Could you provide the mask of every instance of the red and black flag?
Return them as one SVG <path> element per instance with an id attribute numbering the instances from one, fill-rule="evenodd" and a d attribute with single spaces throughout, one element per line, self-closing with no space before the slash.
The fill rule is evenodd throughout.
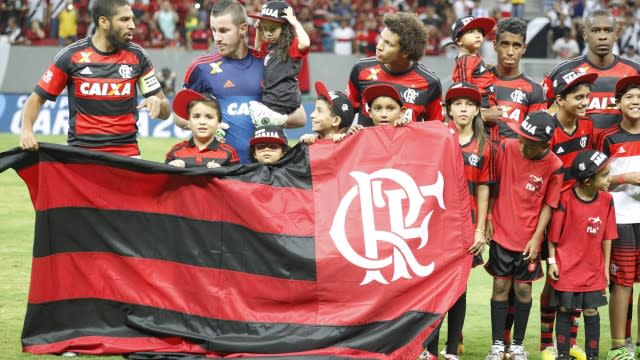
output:
<path id="1" fill-rule="evenodd" d="M 421 123 L 402 128 L 370 127 L 338 144 L 321 141 L 311 146 L 296 146 L 276 165 L 243 164 L 215 169 L 186 169 L 72 147 L 42 144 L 39 152 L 13 150 L 0 154 L 0 172 L 12 166 L 27 184 L 36 213 L 34 252 L 28 306 L 22 337 L 24 351 L 38 354 L 70 351 L 92 354 L 131 354 L 169 357 L 170 352 L 212 357 L 326 359 L 415 359 L 439 320 L 465 289 L 472 258 L 466 251 L 471 243 L 470 207 L 458 141 L 442 123 Z"/>

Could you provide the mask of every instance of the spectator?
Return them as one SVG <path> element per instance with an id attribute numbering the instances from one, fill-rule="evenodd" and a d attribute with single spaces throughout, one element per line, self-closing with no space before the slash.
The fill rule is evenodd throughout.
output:
<path id="1" fill-rule="evenodd" d="M 47 35 L 41 25 L 40 21 L 34 18 L 31 22 L 30 26 L 25 30 L 24 34 L 25 40 L 25 44 L 30 45 L 38 45 L 45 39 Z"/>
<path id="2" fill-rule="evenodd" d="M 142 46 L 147 47 L 149 46 L 150 24 L 151 23 L 149 20 L 150 17 L 148 12 L 143 12 L 140 18 L 134 18 L 135 28 L 133 32 L 133 37 L 132 41 Z"/>
<path id="3" fill-rule="evenodd" d="M 49 33 L 52 38 L 57 38 L 59 31 L 59 22 L 58 18 L 60 14 L 65 8 L 67 5 L 68 0 L 50 0 L 48 10 L 49 8 Z"/>
<path id="4" fill-rule="evenodd" d="M 26 1 L 18 0 L 4 0 L 0 2 L 0 29 L 5 29 L 8 25 L 10 17 L 15 17 L 18 24 L 22 23 L 21 22 L 21 16 L 23 12 L 27 10 L 27 5 Z"/>
<path id="5" fill-rule="evenodd" d="M 156 77 L 161 86 L 162 90 L 167 97 L 173 97 L 175 94 L 176 77 L 176 73 L 167 67 L 163 67 L 160 72 L 156 72 Z"/>
<path id="6" fill-rule="evenodd" d="M 140 18 L 145 12 L 149 11 L 150 7 L 149 0 L 130 0 L 131 5 L 133 13 L 136 18 Z"/>
<path id="7" fill-rule="evenodd" d="M 163 48 L 166 44 L 166 40 L 163 33 L 159 28 L 156 22 L 153 21 L 149 23 L 149 47 L 154 48 Z"/>
<path id="8" fill-rule="evenodd" d="M 200 22 L 198 17 L 198 13 L 196 7 L 189 7 L 186 17 L 184 20 L 184 35 L 185 43 L 191 42 L 191 33 L 197 29 Z M 190 45 L 185 44 L 187 49 L 189 50 L 191 49 Z"/>
<path id="9" fill-rule="evenodd" d="M 629 45 L 625 48 L 625 52 L 620 56 L 623 58 L 631 60 L 640 63 L 640 56 L 634 47 L 630 45 Z"/>
<path id="10" fill-rule="evenodd" d="M 170 41 L 173 40 L 177 40 L 179 37 L 176 32 L 179 19 L 179 16 L 173 8 L 169 0 L 164 0 L 161 7 L 154 15 L 154 20 L 157 24 L 165 39 Z"/>
<path id="11" fill-rule="evenodd" d="M 556 58 L 557 59 L 565 60 L 573 58 L 579 55 L 579 47 L 577 41 L 573 38 L 570 30 L 565 28 L 562 34 L 563 36 L 559 38 L 553 43 L 552 48 Z"/>
<path id="12" fill-rule="evenodd" d="M 342 18 L 339 23 L 339 26 L 333 30 L 332 34 L 334 42 L 334 53 L 337 55 L 353 55 L 353 45 L 355 38 L 355 32 L 349 24 L 349 20 Z"/>
<path id="13" fill-rule="evenodd" d="M 206 29 L 204 23 L 199 23 L 197 28 L 191 32 L 190 37 L 186 39 L 187 43 L 187 50 L 210 50 L 212 42 L 210 35 L 210 30 Z"/>
<path id="14" fill-rule="evenodd" d="M 78 30 L 78 13 L 71 2 L 60 12 L 58 19 L 59 25 L 58 36 L 59 40 L 59 44 L 65 46 L 71 44 L 77 40 Z"/>
<path id="15" fill-rule="evenodd" d="M 24 39 L 21 28 L 18 24 L 18 18 L 15 16 L 10 16 L 7 21 L 7 25 L 2 33 L 1 42 L 7 42 L 11 44 L 20 44 L 24 43 Z"/>
<path id="16" fill-rule="evenodd" d="M 420 20 L 427 26 L 431 25 L 439 29 L 443 24 L 443 20 L 436 12 L 436 7 L 432 4 L 428 4 L 425 8 L 425 12 L 419 15 Z"/>

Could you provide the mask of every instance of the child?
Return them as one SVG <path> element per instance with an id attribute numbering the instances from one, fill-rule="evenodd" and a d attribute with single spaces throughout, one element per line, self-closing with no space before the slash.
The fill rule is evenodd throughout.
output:
<path id="1" fill-rule="evenodd" d="M 504 331 L 507 315 L 509 291 L 513 284 L 516 292 L 513 341 L 510 347 L 511 360 L 526 360 L 527 356 L 523 344 L 531 306 L 531 298 L 532 282 L 543 276 L 538 253 L 545 229 L 551 216 L 551 209 L 557 207 L 562 181 L 562 162 L 550 150 L 549 145 L 554 129 L 554 121 L 552 116 L 543 111 L 531 112 L 520 125 L 508 124 L 519 135 L 518 139 L 504 139 L 498 147 L 495 165 L 497 191 L 492 210 L 487 222 L 487 234 L 492 237 L 489 250 L 490 256 L 485 268 L 494 277 L 491 304 L 491 318 L 493 345 L 485 360 L 498 360 L 504 357 Z"/>
<path id="2" fill-rule="evenodd" d="M 491 18 L 467 16 L 462 18 L 457 19 L 452 27 L 451 37 L 459 49 L 459 53 L 456 59 L 452 77 L 453 82 L 465 82 L 470 83 L 478 87 L 482 96 L 481 107 L 487 109 L 496 105 L 495 92 L 494 86 L 495 82 L 495 77 L 480 56 L 479 51 L 484 41 L 484 37 L 491 32 L 497 22 Z M 503 116 L 500 111 L 499 116 Z"/>
<path id="3" fill-rule="evenodd" d="M 569 70 L 559 75 L 554 84 L 555 99 L 558 109 L 554 117 L 556 127 L 551 140 L 551 149 L 559 157 L 563 163 L 564 179 L 561 191 L 572 189 L 575 183 L 570 170 L 574 159 L 579 152 L 593 147 L 593 127 L 591 119 L 585 114 L 589 103 L 589 97 L 592 85 L 598 77 L 596 73 L 582 74 Z M 540 299 L 541 337 L 540 349 L 543 353 L 543 360 L 545 356 L 555 358 L 556 352 L 553 342 L 553 329 L 556 313 L 556 308 L 549 305 L 551 288 L 547 277 Z M 581 315 L 579 307 L 574 312 L 574 323 L 571 335 L 572 355 L 577 355 L 583 351 L 575 346 L 579 320 Z M 541 256 L 544 261 L 547 257 L 546 251 L 548 247 L 545 240 L 542 246 Z"/>
<path id="4" fill-rule="evenodd" d="M 328 91 L 325 85 L 318 80 L 315 84 L 316 92 L 318 96 L 316 102 L 314 111 L 310 115 L 312 124 L 311 125 L 316 134 L 306 134 L 301 137 L 300 141 L 307 144 L 311 144 L 317 139 L 322 139 L 331 138 L 335 143 L 343 140 L 349 127 L 353 123 L 354 111 L 352 105 L 348 97 L 344 94 L 338 91 Z"/>
<path id="5" fill-rule="evenodd" d="M 289 148 L 287 138 L 281 126 L 269 125 L 256 128 L 254 136 L 250 141 L 250 155 L 253 161 L 263 164 L 273 164 L 280 160 L 286 153 Z"/>
<path id="6" fill-rule="evenodd" d="M 616 103 L 622 114 L 621 123 L 604 131 L 597 136 L 596 148 L 611 158 L 611 177 L 610 192 L 614 200 L 617 229 L 619 237 L 612 245 L 610 272 L 612 287 L 610 296 L 610 317 L 612 346 L 606 359 L 634 359 L 625 346 L 625 327 L 628 304 L 634 282 L 640 281 L 640 223 L 640 79 L 640 75 L 623 77 L 617 81 L 615 88 Z"/>
<path id="7" fill-rule="evenodd" d="M 548 269 L 551 285 L 551 306 L 558 306 L 556 329 L 558 359 L 570 359 L 570 336 L 572 319 L 572 312 L 576 309 L 582 309 L 585 320 L 585 345 L 588 360 L 597 360 L 599 351 L 600 327 L 600 318 L 597 308 L 607 304 L 606 291 L 611 245 L 611 240 L 618 238 L 612 197 L 607 191 L 609 184 L 609 158 L 602 153 L 594 150 L 586 150 L 576 155 L 571 168 L 571 174 L 577 182 L 573 188 L 562 193 L 558 208 L 554 210 L 548 232 L 549 246 Z"/>
<path id="8" fill-rule="evenodd" d="M 369 114 L 374 126 L 383 125 L 404 126 L 412 122 L 405 117 L 406 110 L 399 92 L 395 87 L 385 84 L 375 84 L 366 88 L 363 92 L 363 99 L 367 105 L 369 110 Z M 348 134 L 354 134 L 363 129 L 363 125 L 359 124 L 355 124 L 348 129 Z"/>
<path id="9" fill-rule="evenodd" d="M 490 168 L 490 146 L 484 128 L 483 122 L 479 115 L 480 110 L 481 94 L 476 86 L 468 83 L 453 83 L 445 95 L 445 108 L 449 121 L 449 126 L 457 133 L 465 165 L 465 178 L 469 184 L 474 232 L 474 241 L 468 251 L 474 255 L 474 266 L 482 263 L 481 255 L 486 243 L 485 232 L 485 226 L 489 200 Z M 448 311 L 448 335 L 444 357 L 449 360 L 458 360 L 458 349 L 466 313 L 466 293 L 464 293 Z M 422 359 L 435 359 L 437 348 L 439 336 L 437 334 L 422 355 Z"/>
<path id="10" fill-rule="evenodd" d="M 231 146 L 216 140 L 216 133 L 221 120 L 220 106 L 216 98 L 209 94 L 201 94 L 192 90 L 184 89 L 177 93 L 173 102 L 173 111 L 179 116 L 188 120 L 188 125 L 192 132 L 192 138 L 174 145 L 166 155 L 165 163 L 178 167 L 202 167 L 213 168 L 238 163 L 239 159 L 235 149 Z"/>
<path id="11" fill-rule="evenodd" d="M 291 7 L 283 1 L 270 1 L 262 6 L 261 13 L 248 16 L 259 19 L 256 23 L 258 30 L 255 41 L 255 47 L 260 48 L 260 52 L 265 53 L 264 64 L 262 103 L 251 101 L 249 111 L 255 126 L 274 125 L 284 126 L 289 115 L 301 107 L 301 94 L 298 84 L 297 76 L 300 70 L 303 57 L 309 52 L 310 40 L 302 25 L 296 18 Z"/>

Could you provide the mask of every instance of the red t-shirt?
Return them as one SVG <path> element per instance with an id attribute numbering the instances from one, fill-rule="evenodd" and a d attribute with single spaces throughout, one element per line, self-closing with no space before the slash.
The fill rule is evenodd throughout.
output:
<path id="1" fill-rule="evenodd" d="M 535 232 L 541 210 L 545 203 L 553 208 L 557 208 L 562 182 L 562 161 L 550 151 L 540 159 L 530 160 L 523 157 L 519 149 L 519 141 L 515 139 L 505 139 L 498 147 L 496 162 L 496 178 L 498 185 L 498 192 L 492 211 L 494 231 L 493 239 L 504 248 L 513 251 L 522 251 Z"/>
<path id="2" fill-rule="evenodd" d="M 552 287 L 558 291 L 585 292 L 603 290 L 606 286 L 604 260 L 602 249 L 602 241 L 615 239 L 618 237 L 614 207 L 612 196 L 607 192 L 599 191 L 594 199 L 588 202 L 579 199 L 575 193 L 575 187 L 561 193 L 558 208 L 554 210 L 547 235 L 549 240 L 557 245 L 556 258 L 559 270 L 559 280 L 551 280 Z"/>
<path id="3" fill-rule="evenodd" d="M 209 146 L 201 150 L 197 147 L 192 139 L 181 142 L 173 146 L 166 155 L 165 164 L 175 160 L 183 160 L 185 163 L 185 167 L 206 167 L 209 162 L 214 161 L 220 165 L 229 165 L 239 163 L 239 158 L 235 149 L 229 145 L 215 140 L 209 144 Z"/>
<path id="4" fill-rule="evenodd" d="M 571 135 L 566 133 L 562 127 L 556 116 L 554 116 L 556 126 L 550 143 L 552 151 L 558 156 L 563 163 L 564 181 L 562 191 L 572 188 L 575 183 L 575 179 L 571 176 L 570 171 L 573 161 L 578 153 L 584 150 L 593 148 L 594 141 L 593 136 L 593 124 L 591 120 L 588 116 L 577 118 L 576 128 Z"/>

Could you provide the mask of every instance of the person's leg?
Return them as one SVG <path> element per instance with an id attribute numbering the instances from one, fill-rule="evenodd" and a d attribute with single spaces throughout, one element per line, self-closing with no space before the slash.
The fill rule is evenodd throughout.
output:
<path id="1" fill-rule="evenodd" d="M 614 349 L 625 346 L 625 342 L 624 338 L 625 334 L 625 326 L 629 297 L 631 293 L 631 287 L 614 284 L 613 288 L 610 295 L 609 315 L 610 319 L 610 327 L 612 344 L 611 348 Z"/>
<path id="2" fill-rule="evenodd" d="M 577 336 L 579 328 L 579 324 L 582 313 L 581 309 L 574 309 L 572 313 L 571 320 L 571 328 L 570 343 L 571 347 L 573 347 L 577 345 Z"/>
<path id="3" fill-rule="evenodd" d="M 509 289 L 512 285 L 512 279 L 506 279 L 494 278 L 493 285 L 493 289 L 491 301 L 491 312 L 492 334 L 492 340 L 494 345 L 504 345 L 504 341 L 503 332 L 507 314 L 508 304 L 508 297 Z"/>
<path id="4" fill-rule="evenodd" d="M 553 329 L 556 316 L 556 307 L 549 305 L 550 301 L 551 287 L 548 282 L 548 277 L 544 285 L 543 290 L 540 296 L 540 351 L 542 351 L 549 347 L 553 347 Z"/>
<path id="5" fill-rule="evenodd" d="M 571 310 L 564 307 L 560 307 L 557 312 L 556 331 L 556 337 L 558 357 L 561 358 L 569 358 L 570 344 L 571 314 Z"/>
<path id="6" fill-rule="evenodd" d="M 520 282 L 516 281 L 514 285 L 516 298 L 515 303 L 514 330 L 513 345 L 523 345 L 532 303 L 531 293 L 532 289 L 531 283 L 525 282 Z"/>
<path id="7" fill-rule="evenodd" d="M 509 292 L 508 299 L 508 306 L 507 317 L 504 331 L 504 335 L 505 346 L 511 345 L 511 331 L 513 326 L 515 310 L 514 306 L 515 298 L 515 293 L 512 286 Z"/>
<path id="8" fill-rule="evenodd" d="M 632 289 L 633 283 L 636 277 L 636 242 L 634 237 L 633 226 L 629 224 L 618 224 L 617 228 L 618 232 L 618 239 L 612 242 L 610 273 L 610 279 L 613 285 L 610 289 L 609 311 L 611 340 L 611 349 L 617 351 L 610 351 L 609 355 L 614 356 L 618 353 L 628 353 L 627 349 L 621 350 L 625 345 L 625 332 L 629 301 Z"/>
<path id="9" fill-rule="evenodd" d="M 446 354 L 458 355 L 458 347 L 460 340 L 460 336 L 464 325 L 464 321 L 466 313 L 466 293 L 465 291 L 450 309 L 448 313 L 448 334 L 446 346 Z"/>
<path id="10" fill-rule="evenodd" d="M 600 330 L 600 317 L 597 309 L 593 308 L 584 309 L 585 337 L 585 347 L 588 360 L 598 359 L 599 350 Z"/>

